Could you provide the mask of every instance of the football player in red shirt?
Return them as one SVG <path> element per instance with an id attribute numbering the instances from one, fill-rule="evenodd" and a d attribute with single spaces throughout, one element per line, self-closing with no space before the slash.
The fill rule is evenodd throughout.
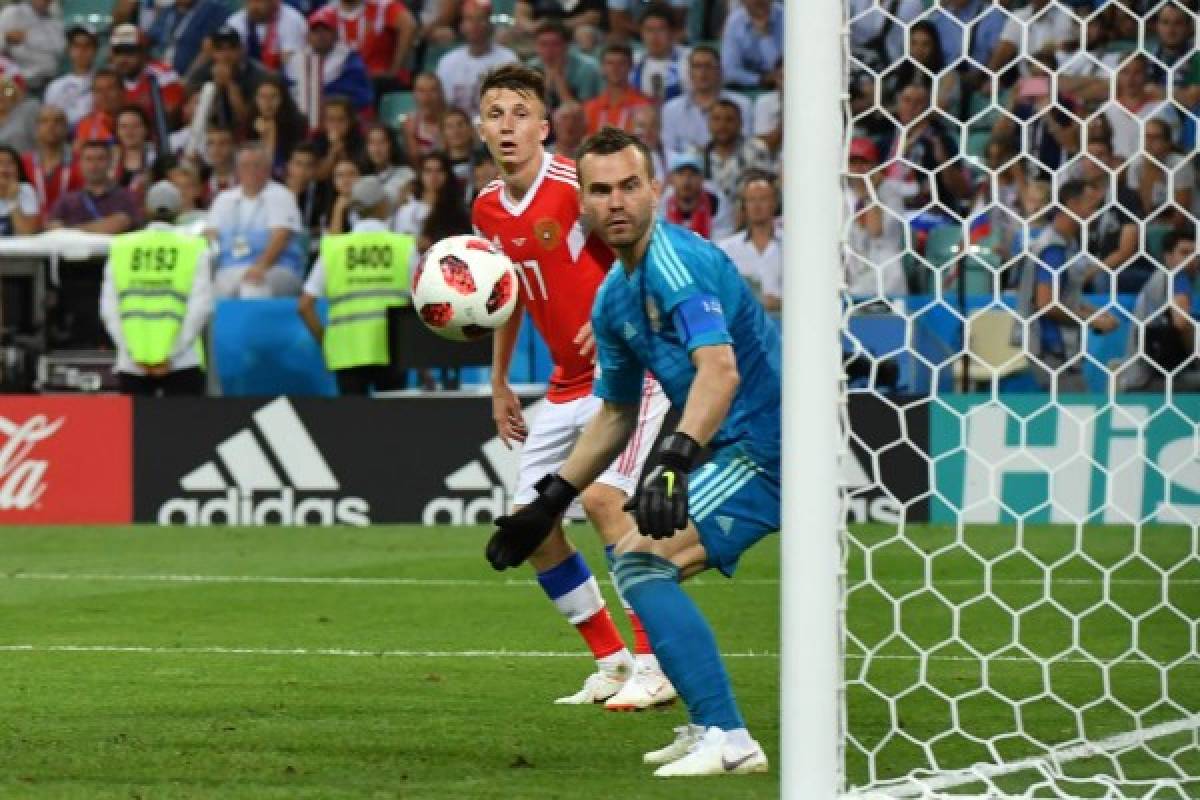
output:
<path id="1" fill-rule="evenodd" d="M 595 293 L 615 258 L 608 246 L 583 229 L 574 161 L 545 151 L 543 143 L 549 132 L 542 74 L 521 64 L 498 66 L 485 77 L 480 88 L 481 132 L 502 176 L 484 188 L 474 202 L 472 220 L 479 233 L 501 248 L 516 266 L 520 279 L 519 305 L 510 321 L 495 334 L 492 372 L 494 417 L 501 441 L 523 443 L 517 489 L 512 502 L 520 508 L 544 493 L 566 495 L 552 479 L 601 403 L 592 393 L 594 363 L 590 318 Z M 613 622 L 591 571 L 562 531 L 561 518 L 552 534 L 530 558 L 540 585 L 562 614 L 581 632 L 599 666 L 580 691 L 555 702 L 568 704 L 603 703 L 611 710 L 638 710 L 670 702 L 677 696 L 653 655 L 639 619 L 623 601 L 635 635 L 635 655 L 630 655 Z M 612 546 L 635 526 L 622 507 L 635 488 L 642 467 L 669 405 L 658 384 L 647 378 L 637 432 L 626 451 L 578 499 L 611 554 Z M 522 305 L 548 346 L 555 364 L 545 401 L 527 427 L 520 402 L 506 381 L 522 318 Z M 577 510 L 577 502 L 563 502 Z"/>

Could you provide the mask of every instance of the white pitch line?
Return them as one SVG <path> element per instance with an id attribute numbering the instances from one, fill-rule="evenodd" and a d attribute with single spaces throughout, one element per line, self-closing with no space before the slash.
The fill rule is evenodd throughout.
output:
<path id="1" fill-rule="evenodd" d="M 39 572 L 11 572 L 0 574 L 0 579 L 32 581 L 135 582 L 242 584 L 381 586 L 460 587 L 533 586 L 537 582 L 532 579 L 407 578 L 389 577 L 233 575 L 149 574 Z M 871 582 L 888 586 L 927 586 L 934 588 L 948 586 L 985 586 L 983 581 L 971 579 L 936 579 L 930 584 L 923 579 L 897 579 Z M 732 580 L 716 579 L 692 579 L 686 582 L 690 586 L 774 586 L 779 584 L 778 578 L 736 578 Z M 1200 579 L 1109 579 L 1107 585 L 1181 586 L 1186 585 L 1200 585 Z M 1042 579 L 992 579 L 990 586 L 1039 585 L 1047 583 Z M 1077 585 L 1098 586 L 1105 582 L 1088 579 L 1051 579 L 1051 586 Z M 851 588 L 870 585 L 866 582 L 858 581 L 850 584 Z M 601 583 L 612 583 L 605 578 Z"/>
<path id="2" fill-rule="evenodd" d="M 428 650 L 373 650 L 334 648 L 260 648 L 209 646 L 191 647 L 163 647 L 136 645 L 9 644 L 0 646 L 0 652 L 116 653 L 167 655 L 238 655 L 261 656 L 302 656 L 416 658 L 590 658 L 588 653 L 576 651 L 535 651 L 479 650 L 446 651 Z M 748 651 L 721 654 L 725 659 L 778 659 L 778 653 Z"/>
<path id="3" fill-rule="evenodd" d="M 1161 723 L 1145 729 L 1118 734 L 1096 742 L 1089 742 L 1062 748 L 1052 749 L 1043 755 L 1003 764 L 977 764 L 969 768 L 947 772 L 929 779 L 918 779 L 918 786 L 885 790 L 890 797 L 903 798 L 928 796 L 928 792 L 935 792 L 1006 775 L 1044 768 L 1055 768 L 1072 761 L 1119 752 L 1155 739 L 1175 734 L 1194 731 L 1200 728 L 1200 715 L 1195 715 L 1168 722 Z M 1123 782 L 1114 780 L 1118 784 Z"/>

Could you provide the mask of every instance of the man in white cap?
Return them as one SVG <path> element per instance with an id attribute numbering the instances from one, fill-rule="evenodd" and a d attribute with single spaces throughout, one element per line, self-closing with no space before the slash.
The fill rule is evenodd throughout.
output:
<path id="1" fill-rule="evenodd" d="M 351 207 L 360 214 L 349 234 L 323 236 L 319 256 L 313 267 L 300 298 L 299 313 L 316 340 L 322 345 L 328 367 L 334 372 L 341 395 L 366 395 L 372 390 L 404 389 L 406 373 L 390 363 L 387 332 L 387 308 L 410 304 L 409 269 L 417 251 L 414 236 L 390 232 L 388 222 L 394 209 L 383 184 L 376 176 L 365 176 L 357 180 L 351 189 Z M 317 297 L 328 297 L 328 324 L 323 324 L 316 308 Z"/>
<path id="2" fill-rule="evenodd" d="M 114 237 L 105 269 L 100 302 L 101 318 L 118 351 L 116 371 L 122 393 L 154 396 L 175 395 L 203 395 L 205 388 L 200 335 L 212 309 L 211 275 L 207 244 L 204 237 L 183 233 L 173 225 L 183 206 L 179 190 L 168 181 L 159 181 L 146 194 L 146 209 L 150 222 L 144 230 Z"/>

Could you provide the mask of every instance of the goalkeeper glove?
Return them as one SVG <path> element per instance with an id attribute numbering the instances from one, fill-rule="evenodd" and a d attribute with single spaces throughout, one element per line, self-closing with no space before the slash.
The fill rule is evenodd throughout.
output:
<path id="1" fill-rule="evenodd" d="M 654 465 L 642 480 L 637 491 L 624 508 L 635 517 L 640 534 L 656 539 L 673 537 L 676 531 L 686 528 L 688 521 L 688 475 L 702 459 L 702 447 L 693 439 L 683 432 L 674 432 L 664 439 L 650 462 Z"/>
<path id="2" fill-rule="evenodd" d="M 539 547 L 580 492 L 558 474 L 548 474 L 534 485 L 538 495 L 530 504 L 509 515 L 500 517 L 495 520 L 497 528 L 487 544 L 485 555 L 492 567 L 498 571 L 518 566 Z"/>

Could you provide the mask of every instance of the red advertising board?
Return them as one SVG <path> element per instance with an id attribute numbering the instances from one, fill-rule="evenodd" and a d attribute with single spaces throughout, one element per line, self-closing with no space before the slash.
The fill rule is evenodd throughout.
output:
<path id="1" fill-rule="evenodd" d="M 39 523 L 129 523 L 132 519 L 132 403 L 124 396 L 0 396 L 0 525 Z"/>

